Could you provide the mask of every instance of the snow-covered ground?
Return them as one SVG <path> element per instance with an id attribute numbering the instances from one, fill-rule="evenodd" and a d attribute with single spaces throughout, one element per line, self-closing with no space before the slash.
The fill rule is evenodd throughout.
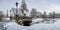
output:
<path id="1" fill-rule="evenodd" d="M 44 19 L 33 19 L 33 23 L 35 23 L 30 26 L 26 26 L 18 25 L 17 23 L 13 22 L 6 23 L 5 27 L 7 27 L 7 30 L 60 30 L 60 19 L 53 19 L 57 21 L 56 22 L 49 24 L 43 23 L 39 23 L 42 21 L 39 21 Z M 38 23 L 36 25 L 36 22 L 40 22 Z M 52 18 L 51 20 L 53 20 Z"/>

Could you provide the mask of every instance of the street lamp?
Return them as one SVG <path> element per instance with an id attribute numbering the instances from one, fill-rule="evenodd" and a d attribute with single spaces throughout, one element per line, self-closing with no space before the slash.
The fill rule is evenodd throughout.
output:
<path id="1" fill-rule="evenodd" d="M 16 2 L 16 15 L 18 11 L 17 9 L 18 7 L 18 2 Z"/>
<path id="2" fill-rule="evenodd" d="M 16 2 L 16 9 L 15 20 L 18 22 L 19 21 L 19 17 L 17 13 L 18 13 L 18 2 Z"/>

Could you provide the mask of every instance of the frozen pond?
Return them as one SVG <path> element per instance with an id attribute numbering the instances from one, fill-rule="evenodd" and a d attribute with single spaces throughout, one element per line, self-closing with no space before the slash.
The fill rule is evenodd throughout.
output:
<path id="1" fill-rule="evenodd" d="M 6 26 L 4 27 L 7 27 L 7 30 L 60 30 L 60 19 L 54 19 L 58 22 L 55 22 L 52 24 L 41 23 L 30 25 L 32 26 L 26 26 L 18 25 L 17 23 L 13 22 L 6 23 Z M 41 20 L 42 20 L 42 19 L 41 18 Z M 35 19 L 35 21 L 36 21 L 36 20 Z M 38 19 L 38 21 L 39 21 L 39 20 Z"/>

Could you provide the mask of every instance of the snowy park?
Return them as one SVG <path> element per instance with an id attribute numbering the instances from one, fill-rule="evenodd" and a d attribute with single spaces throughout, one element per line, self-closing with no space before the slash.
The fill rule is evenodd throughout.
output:
<path id="1" fill-rule="evenodd" d="M 0 30 L 60 30 L 60 0 L 0 0 Z"/>

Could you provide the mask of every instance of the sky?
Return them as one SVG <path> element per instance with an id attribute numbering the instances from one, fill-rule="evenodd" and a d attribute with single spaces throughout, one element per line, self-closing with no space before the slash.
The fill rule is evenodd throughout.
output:
<path id="1" fill-rule="evenodd" d="M 47 13 L 55 11 L 55 12 L 60 13 L 60 0 L 25 0 L 25 1 L 27 5 L 27 9 L 29 9 L 29 12 L 32 8 L 36 8 L 37 11 L 42 12 L 46 11 Z M 6 14 L 8 9 L 9 11 L 11 8 L 15 8 L 15 3 L 18 2 L 19 4 L 18 8 L 19 7 L 20 8 L 22 0 L 0 0 L 0 11 L 2 11 Z"/>

